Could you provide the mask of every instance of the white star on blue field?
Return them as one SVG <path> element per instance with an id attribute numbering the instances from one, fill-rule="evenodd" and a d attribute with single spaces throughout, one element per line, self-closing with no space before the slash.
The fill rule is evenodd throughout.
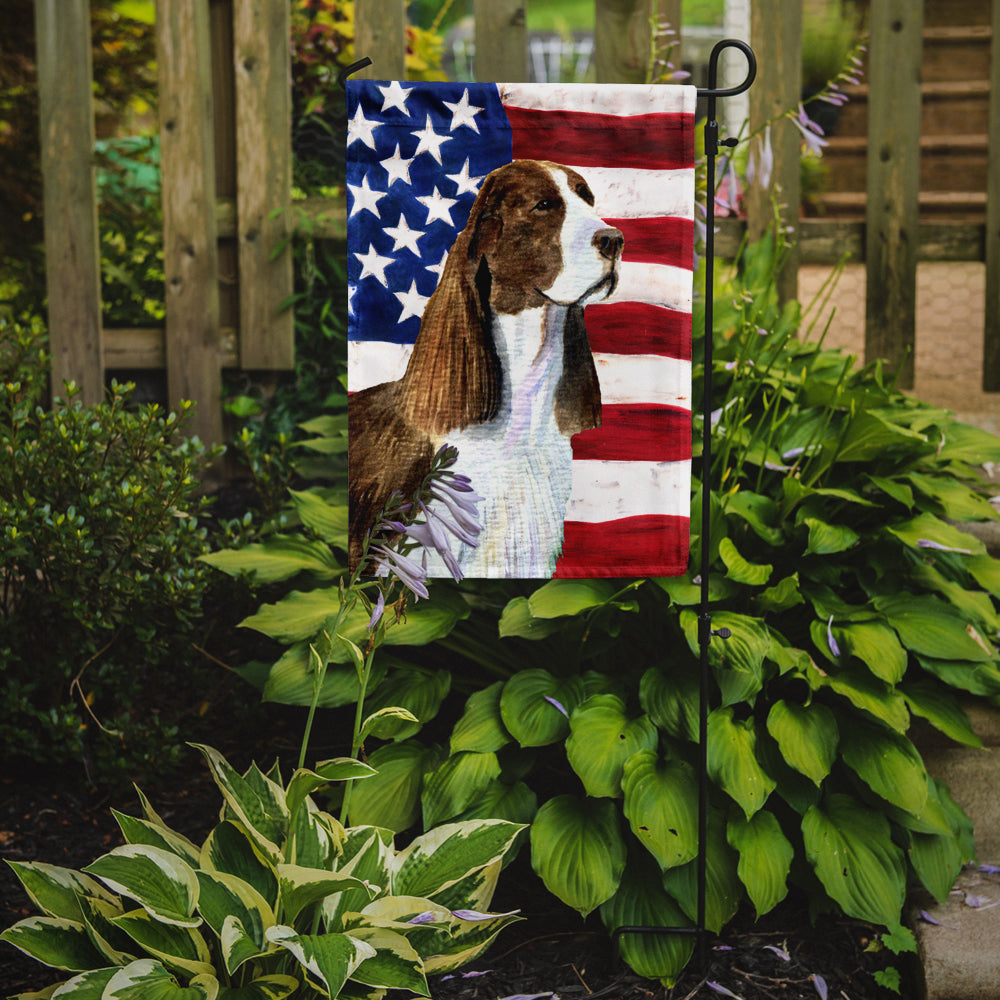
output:
<path id="1" fill-rule="evenodd" d="M 449 247 L 464 226 L 481 183 L 488 173 L 511 160 L 511 132 L 495 84 L 443 84 L 416 86 L 402 82 L 350 81 L 348 85 L 348 134 L 347 139 L 349 339 L 412 343 L 416 338 L 424 305 L 436 287 Z"/>

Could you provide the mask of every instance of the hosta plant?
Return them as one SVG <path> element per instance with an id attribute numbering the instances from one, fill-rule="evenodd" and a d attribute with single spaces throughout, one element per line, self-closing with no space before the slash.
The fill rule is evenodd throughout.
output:
<path id="1" fill-rule="evenodd" d="M 382 998 L 390 988 L 428 997 L 427 975 L 453 969 L 476 957 L 516 915 L 487 913 L 503 859 L 522 827 L 500 820 L 446 824 L 397 850 L 391 831 L 373 826 L 345 827 L 317 806 L 311 795 L 329 782 L 370 779 L 372 768 L 352 758 L 339 758 L 297 770 L 285 784 L 276 767 L 265 773 L 255 765 L 241 775 L 216 750 L 201 746 L 224 802 L 220 820 L 200 846 L 167 826 L 141 794 L 142 819 L 115 813 L 126 841 L 79 872 L 42 863 L 12 862 L 11 866 L 40 912 L 6 929 L 0 938 L 67 976 L 61 984 L 35 996 L 85 1000 L 271 1000 L 287 997 Z"/>

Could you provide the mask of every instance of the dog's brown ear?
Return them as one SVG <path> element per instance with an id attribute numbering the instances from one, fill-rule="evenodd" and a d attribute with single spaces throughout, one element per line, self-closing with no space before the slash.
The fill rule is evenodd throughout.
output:
<path id="1" fill-rule="evenodd" d="M 601 394 L 599 380 L 584 323 L 584 307 L 574 304 L 567 312 L 564 336 L 563 369 L 556 391 L 555 410 L 558 428 L 562 434 L 569 435 L 598 427 L 601 423 Z"/>
<path id="2" fill-rule="evenodd" d="M 494 207 L 498 188 L 492 174 L 485 181 L 474 204 L 467 223 L 450 250 L 439 284 L 425 307 L 420 332 L 398 392 L 402 411 L 411 423 L 426 434 L 437 435 L 491 419 L 499 408 L 502 372 L 489 326 L 490 275 L 488 259 L 502 232 L 502 222 Z"/>

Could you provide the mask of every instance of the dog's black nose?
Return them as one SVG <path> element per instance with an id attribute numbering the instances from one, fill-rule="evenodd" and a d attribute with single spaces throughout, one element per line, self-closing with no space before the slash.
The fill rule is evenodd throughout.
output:
<path id="1" fill-rule="evenodd" d="M 616 228 L 605 228 L 595 233 L 592 240 L 593 245 L 603 257 L 613 261 L 621 256 L 624 245 L 624 235 Z"/>

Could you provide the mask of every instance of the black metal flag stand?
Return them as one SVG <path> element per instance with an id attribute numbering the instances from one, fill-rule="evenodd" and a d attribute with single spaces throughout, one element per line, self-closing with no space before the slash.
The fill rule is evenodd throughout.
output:
<path id="1" fill-rule="evenodd" d="M 697 865 L 697 918 L 695 927 L 669 927 L 638 925 L 621 926 L 614 931 L 613 939 L 617 943 L 623 934 L 696 934 L 698 960 L 701 970 L 706 968 L 706 926 L 708 778 L 707 771 L 707 726 L 710 672 L 708 655 L 712 637 L 728 638 L 729 629 L 712 630 L 709 607 L 709 586 L 711 494 L 709 487 L 711 472 L 711 429 L 712 373 L 715 201 L 715 168 L 720 146 L 734 147 L 739 141 L 735 138 L 720 139 L 716 111 L 717 98 L 735 96 L 747 91 L 754 81 L 757 69 L 755 54 L 746 42 L 726 38 L 715 45 L 709 59 L 707 88 L 698 90 L 698 96 L 707 98 L 707 120 L 703 131 L 707 166 L 706 220 L 705 254 L 706 258 L 706 281 L 704 323 L 704 363 L 700 599 L 698 636 L 700 653 L 698 850 Z M 731 88 L 717 88 L 718 64 L 722 52 L 729 47 L 743 51 L 748 64 L 748 71 L 743 83 Z M 343 87 L 351 74 L 371 64 L 371 60 L 365 57 L 341 70 L 337 81 Z"/>

